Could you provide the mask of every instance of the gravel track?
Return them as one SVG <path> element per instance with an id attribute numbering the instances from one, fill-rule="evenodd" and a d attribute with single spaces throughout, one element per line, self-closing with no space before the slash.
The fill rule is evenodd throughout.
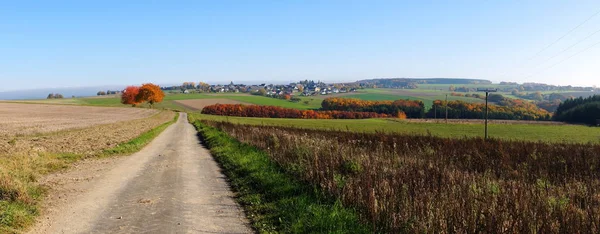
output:
<path id="1" fill-rule="evenodd" d="M 43 216 L 30 233 L 252 233 L 242 210 L 234 200 L 233 195 L 222 173 L 207 149 L 201 145 L 194 127 L 188 123 L 186 114 L 182 112 L 179 121 L 168 128 L 140 152 L 127 157 L 89 161 L 76 165 L 73 170 L 48 178 L 44 183 L 54 185 L 49 197 L 54 197 L 55 203 L 49 203 Z"/>

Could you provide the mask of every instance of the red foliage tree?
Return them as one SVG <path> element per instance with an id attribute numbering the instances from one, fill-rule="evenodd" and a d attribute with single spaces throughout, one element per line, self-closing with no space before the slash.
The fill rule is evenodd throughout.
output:
<path id="1" fill-rule="evenodd" d="M 136 105 L 139 103 L 136 99 L 137 94 L 138 95 L 140 88 L 137 86 L 128 86 L 123 92 L 121 96 L 121 103 L 123 104 L 135 106 Z"/>

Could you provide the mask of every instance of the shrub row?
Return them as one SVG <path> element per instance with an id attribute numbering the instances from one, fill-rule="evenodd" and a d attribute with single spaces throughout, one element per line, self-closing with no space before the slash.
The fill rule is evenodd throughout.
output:
<path id="1" fill-rule="evenodd" d="M 361 112 L 339 111 L 324 111 L 302 110 L 272 106 L 245 105 L 237 104 L 215 104 L 207 106 L 202 109 L 202 114 L 220 115 L 227 116 L 252 117 L 277 118 L 289 118 L 312 119 L 354 119 L 377 118 L 385 118 L 394 117 L 405 118 L 402 112 L 398 113 L 394 116 L 387 114 L 383 114 L 371 112 Z"/>

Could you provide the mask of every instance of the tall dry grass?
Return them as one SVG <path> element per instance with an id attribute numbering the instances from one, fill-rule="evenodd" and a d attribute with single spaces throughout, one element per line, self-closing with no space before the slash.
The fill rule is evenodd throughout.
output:
<path id="1" fill-rule="evenodd" d="M 318 187 L 328 195 L 341 199 L 345 205 L 353 206 L 362 210 L 365 218 L 374 224 L 373 231 L 382 232 L 423 232 L 444 233 L 505 232 L 572 233 L 583 232 L 598 233 L 600 229 L 600 144 L 554 144 L 496 140 L 485 141 L 477 138 L 451 139 L 428 136 L 417 136 L 390 134 L 374 134 L 241 125 L 219 122 L 205 122 L 224 131 L 243 142 L 249 143 L 267 151 L 273 159 L 287 171 Z"/>

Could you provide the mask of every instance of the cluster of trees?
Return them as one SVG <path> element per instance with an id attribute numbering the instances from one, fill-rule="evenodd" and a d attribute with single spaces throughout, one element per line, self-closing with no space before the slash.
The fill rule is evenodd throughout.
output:
<path id="1" fill-rule="evenodd" d="M 97 96 L 112 95 L 118 94 L 122 92 L 117 90 L 114 91 L 109 90 L 105 91 L 99 91 L 97 92 Z"/>
<path id="2" fill-rule="evenodd" d="M 50 93 L 49 95 L 48 93 L 47 99 L 60 99 L 64 98 L 62 94 L 56 93 Z"/>
<path id="3" fill-rule="evenodd" d="M 142 85 L 141 87 L 135 86 L 128 86 L 123 92 L 121 98 L 121 103 L 134 106 L 138 104 L 146 102 L 150 104 L 151 108 L 156 103 L 162 102 L 165 95 L 159 86 L 155 85 L 151 83 L 147 83 Z"/>
<path id="4" fill-rule="evenodd" d="M 358 99 L 346 98 L 328 98 L 323 100 L 321 110 L 351 111 L 354 112 L 372 112 L 390 115 L 393 116 L 397 116 L 399 112 L 403 112 L 408 118 L 423 118 L 425 113 L 424 110 L 424 105 L 422 101 L 416 100 L 407 100 L 385 101 L 367 101 Z"/>
<path id="5" fill-rule="evenodd" d="M 202 109 L 202 114 L 206 114 L 227 116 L 250 117 L 279 118 L 317 119 L 355 119 L 376 118 L 405 117 L 404 113 L 396 113 L 396 116 L 371 112 L 332 111 L 324 111 L 302 110 L 272 106 L 245 105 L 237 104 L 215 104 L 207 106 Z"/>
<path id="6" fill-rule="evenodd" d="M 464 97 L 470 97 L 482 99 L 485 99 L 485 95 L 476 93 L 471 94 L 469 93 L 464 94 L 460 93 L 456 93 L 454 92 L 450 94 L 451 96 Z M 494 95 L 493 93 L 492 95 Z"/>
<path id="7" fill-rule="evenodd" d="M 512 95 L 520 98 L 538 101 L 543 101 L 544 99 L 544 95 L 539 91 L 528 93 L 522 92 L 516 89 L 513 89 L 511 92 Z"/>
<path id="8" fill-rule="evenodd" d="M 489 104 L 489 119 L 521 120 L 550 120 L 551 118 L 550 113 L 545 110 L 538 108 L 535 104 L 521 100 L 509 99 L 504 99 L 497 105 Z M 430 118 L 445 116 L 447 107 L 448 118 L 459 119 L 480 119 L 485 117 L 485 103 L 472 103 L 456 100 L 447 102 L 439 100 L 435 100 L 432 107 L 427 113 L 427 117 Z"/>
<path id="9" fill-rule="evenodd" d="M 553 117 L 554 120 L 567 122 L 574 123 L 581 123 L 591 125 L 600 125 L 600 95 L 595 95 L 590 97 L 584 98 L 581 97 L 573 99 L 568 99 L 561 103 L 558 107 Z"/>

